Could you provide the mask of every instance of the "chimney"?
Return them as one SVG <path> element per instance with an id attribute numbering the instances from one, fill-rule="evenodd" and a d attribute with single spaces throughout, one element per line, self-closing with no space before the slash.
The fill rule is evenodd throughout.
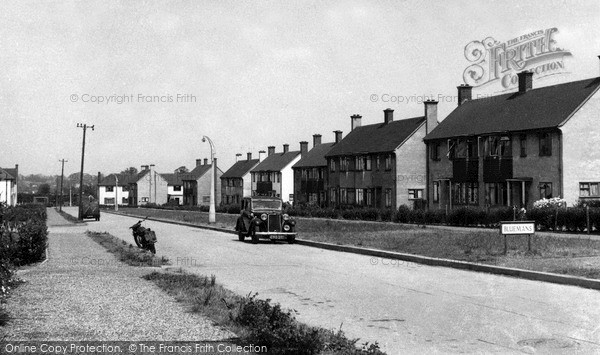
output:
<path id="1" fill-rule="evenodd" d="M 205 158 L 203 160 L 203 165 L 208 165 L 208 160 L 209 159 Z"/>
<path id="2" fill-rule="evenodd" d="M 356 128 L 361 126 L 361 122 L 362 116 L 357 114 L 355 114 L 351 116 L 351 131 L 352 131 Z"/>
<path id="3" fill-rule="evenodd" d="M 149 166 L 147 165 L 142 165 L 141 167 L 141 171 L 143 171 L 148 170 Z"/>
<path id="4" fill-rule="evenodd" d="M 393 120 L 393 109 L 388 108 L 384 110 L 384 123 L 387 124 L 392 122 Z"/>
<path id="5" fill-rule="evenodd" d="M 436 127 L 438 123 L 437 118 L 437 109 L 438 101 L 432 100 L 426 100 L 425 102 L 424 100 L 424 105 L 426 124 L 426 134 L 428 134 Z"/>
<path id="6" fill-rule="evenodd" d="M 252 160 L 252 154 L 253 153 L 249 152 L 247 154 L 247 159 L 248 161 Z"/>
<path id="7" fill-rule="evenodd" d="M 519 93 L 524 93 L 532 89 L 532 80 L 533 72 L 525 71 L 524 71 L 517 74 L 518 78 L 519 88 Z"/>
<path id="8" fill-rule="evenodd" d="M 269 145 L 268 150 L 267 156 L 270 156 L 275 153 L 275 148 L 274 146 L 270 146 Z"/>
<path id="9" fill-rule="evenodd" d="M 202 159 L 196 159 L 196 166 L 201 166 L 202 164 Z"/>
<path id="10" fill-rule="evenodd" d="M 342 139 L 342 131 L 338 130 L 334 131 L 335 135 L 335 143 L 339 143 Z"/>
<path id="11" fill-rule="evenodd" d="M 289 144 L 283 144 L 283 153 L 287 153 L 289 150 Z"/>
<path id="12" fill-rule="evenodd" d="M 457 87 L 458 91 L 458 106 L 459 106 L 466 101 L 468 101 L 472 100 L 472 89 L 473 87 L 467 84 L 461 84 L 461 85 Z"/>
<path id="13" fill-rule="evenodd" d="M 313 137 L 313 147 L 314 147 L 321 144 L 321 140 L 322 136 L 319 134 L 314 134 Z"/>
<path id="14" fill-rule="evenodd" d="M 266 154 L 267 153 L 263 150 L 260 150 L 259 153 L 259 162 L 262 162 L 263 161 Z"/>
<path id="15" fill-rule="evenodd" d="M 308 142 L 306 141 L 301 141 L 300 144 L 301 157 L 303 158 L 306 154 L 308 151 Z"/>
<path id="16" fill-rule="evenodd" d="M 241 153 L 237 153 L 236 156 L 236 161 L 237 163 L 242 155 Z"/>

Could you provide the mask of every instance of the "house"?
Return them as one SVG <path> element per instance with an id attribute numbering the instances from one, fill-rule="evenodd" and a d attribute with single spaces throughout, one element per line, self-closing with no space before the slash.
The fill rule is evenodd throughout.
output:
<path id="1" fill-rule="evenodd" d="M 99 195 L 99 202 L 103 205 L 115 205 L 115 199 L 118 199 L 118 205 L 129 205 L 129 194 L 130 182 L 132 179 L 132 175 L 126 174 L 110 174 L 103 179 L 98 183 Z"/>
<path id="2" fill-rule="evenodd" d="M 295 204 L 301 205 L 308 204 L 323 207 L 327 206 L 327 184 L 328 176 L 327 161 L 325 156 L 336 142 L 326 143 L 321 143 L 322 136 L 316 133 L 313 137 L 313 145 L 312 149 L 308 150 L 308 142 L 300 142 L 301 159 L 292 166 L 294 173 L 294 188 Z"/>
<path id="3" fill-rule="evenodd" d="M 600 96 L 598 92 L 600 77 L 534 89 L 531 71 L 518 73 L 518 91 L 501 95 L 479 99 L 472 99 L 472 87 L 465 85 L 458 86 L 458 107 L 429 134 L 425 138 L 429 153 L 427 174 L 429 207 L 444 209 L 468 205 L 482 207 L 507 206 L 531 207 L 534 201 L 542 198 L 559 197 L 565 198 L 568 204 L 573 204 L 579 199 L 600 198 L 600 150 L 596 147 L 600 139 Z"/>
<path id="4" fill-rule="evenodd" d="M 283 144 L 283 152 L 279 153 L 275 153 L 275 146 L 269 146 L 267 156 L 264 160 L 251 170 L 252 182 L 252 196 L 258 195 L 280 197 L 283 202 L 288 202 L 293 203 L 294 199 L 294 179 L 292 166 L 299 161 L 301 156 L 300 151 L 289 151 L 289 144 Z"/>
<path id="5" fill-rule="evenodd" d="M 129 182 L 129 206 L 136 206 L 150 204 L 150 203 L 160 205 L 167 203 L 168 193 L 168 182 L 158 173 L 154 169 L 154 165 L 143 165 L 140 172 L 132 177 Z"/>
<path id="6" fill-rule="evenodd" d="M 18 164 L 15 164 L 15 168 L 0 168 L 0 204 L 4 203 L 9 206 L 15 206 L 18 200 L 17 195 L 18 191 L 17 187 L 18 179 Z"/>
<path id="7" fill-rule="evenodd" d="M 250 171 L 260 163 L 266 153 L 263 151 L 259 151 L 259 159 L 252 159 L 252 153 L 247 153 L 247 159 L 236 161 L 236 163 L 221 176 L 221 195 L 222 197 L 221 204 L 225 205 L 232 204 L 240 204 L 242 197 L 247 197 L 252 195 L 252 188 L 251 175 Z"/>
<path id="8" fill-rule="evenodd" d="M 168 189 L 167 190 L 167 203 L 177 205 L 183 205 L 183 185 L 182 174 L 177 171 L 174 173 L 164 174 L 160 174 L 167 182 Z"/>
<path id="9" fill-rule="evenodd" d="M 392 108 L 384 110 L 384 122 L 362 126 L 362 115 L 351 115 L 351 132 L 332 147 L 326 155 L 328 169 L 329 207 L 353 206 L 367 206 L 379 208 L 397 208 L 401 205 L 422 208 L 424 204 L 424 198 L 426 166 L 426 148 L 422 141 L 428 131 L 437 125 L 437 101 L 425 101 L 425 116 L 394 121 Z"/>
<path id="10" fill-rule="evenodd" d="M 210 193 L 212 164 L 208 164 L 207 160 L 205 157 L 203 165 L 201 159 L 196 159 L 196 167 L 191 172 L 180 175 L 183 182 L 183 204 L 187 206 L 206 206 L 210 205 Z M 217 166 L 215 181 L 215 203 L 221 200 L 221 177 L 223 173 Z M 217 164 L 217 160 L 215 158 L 215 164 Z"/>

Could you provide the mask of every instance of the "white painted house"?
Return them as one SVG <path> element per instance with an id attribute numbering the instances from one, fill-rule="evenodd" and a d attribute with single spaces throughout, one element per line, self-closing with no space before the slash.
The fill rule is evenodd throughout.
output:
<path id="1" fill-rule="evenodd" d="M 10 206 L 15 206 L 17 203 L 17 193 L 18 171 L 18 164 L 12 169 L 4 168 L 0 168 L 0 203 L 4 203 Z"/>
<path id="2" fill-rule="evenodd" d="M 111 174 L 106 177 L 98 184 L 99 188 L 99 201 L 101 205 L 114 205 L 117 200 L 119 205 L 129 205 L 129 184 L 132 177 L 131 175 L 119 174 Z"/>
<path id="3" fill-rule="evenodd" d="M 301 151 L 289 151 L 289 144 L 283 144 L 283 152 L 279 153 L 275 153 L 275 146 L 268 147 L 267 157 L 253 169 L 251 170 L 252 178 L 252 195 L 263 195 L 268 196 L 281 197 L 282 201 L 293 203 L 294 199 L 294 175 L 292 166 L 300 160 L 301 156 Z"/>

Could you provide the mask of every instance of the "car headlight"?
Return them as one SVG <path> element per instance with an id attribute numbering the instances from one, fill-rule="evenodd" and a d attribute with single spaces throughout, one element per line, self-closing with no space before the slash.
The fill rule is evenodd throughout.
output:
<path id="1" fill-rule="evenodd" d="M 267 219 L 267 214 L 263 214 L 265 213 L 261 214 L 260 218 L 262 219 L 260 220 L 266 221 Z"/>
<path id="2" fill-rule="evenodd" d="M 289 232 L 291 228 L 290 225 L 286 224 L 283 226 L 283 230 L 286 232 Z"/>
<path id="3" fill-rule="evenodd" d="M 290 219 L 289 215 L 287 214 L 283 214 L 283 220 L 286 221 Z"/>

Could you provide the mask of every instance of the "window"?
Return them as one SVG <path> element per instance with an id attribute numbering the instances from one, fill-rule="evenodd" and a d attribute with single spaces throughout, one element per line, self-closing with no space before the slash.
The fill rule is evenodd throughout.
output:
<path id="1" fill-rule="evenodd" d="M 370 156 L 366 156 L 365 159 L 365 170 L 370 171 L 372 170 L 372 157 Z"/>
<path id="2" fill-rule="evenodd" d="M 176 185 L 173 187 L 173 191 L 181 191 L 182 187 L 181 185 Z"/>
<path id="3" fill-rule="evenodd" d="M 106 186 L 106 192 L 113 192 L 114 190 L 114 186 Z"/>
<path id="4" fill-rule="evenodd" d="M 526 157 L 527 155 L 527 137 L 525 134 L 521 134 L 519 137 L 520 145 L 520 156 L 522 157 Z"/>
<path id="5" fill-rule="evenodd" d="M 252 178 L 252 182 L 256 182 L 256 173 L 251 173 Z"/>
<path id="6" fill-rule="evenodd" d="M 324 179 L 324 173 L 325 169 L 323 168 L 319 168 L 318 171 L 318 178 L 320 179 Z"/>
<path id="7" fill-rule="evenodd" d="M 277 172 L 273 174 L 275 175 L 275 181 L 276 183 L 280 183 L 281 181 L 281 173 Z"/>
<path id="8" fill-rule="evenodd" d="M 365 204 L 364 203 L 364 190 L 362 189 L 356 189 L 356 204 L 361 205 Z"/>
<path id="9" fill-rule="evenodd" d="M 439 142 L 434 142 L 429 145 L 430 149 L 430 159 L 435 161 L 440 160 L 439 154 L 440 144 Z"/>
<path id="10" fill-rule="evenodd" d="M 475 157 L 476 155 L 476 148 L 474 143 L 473 140 L 470 139 L 466 141 L 466 157 L 471 158 Z"/>
<path id="11" fill-rule="evenodd" d="M 548 182 L 540 182 L 538 186 L 540 199 L 545 198 L 547 199 L 552 198 L 552 183 Z"/>
<path id="12" fill-rule="evenodd" d="M 409 189 L 408 192 L 408 196 L 409 200 L 422 199 L 423 197 L 423 190 L 421 189 Z"/>
<path id="13" fill-rule="evenodd" d="M 580 191 L 580 197 L 600 197 L 600 191 L 599 187 L 600 183 L 598 182 L 588 182 L 584 183 L 580 183 L 579 185 Z"/>
<path id="14" fill-rule="evenodd" d="M 347 203 L 350 204 L 355 204 L 356 202 L 356 193 L 355 189 L 347 189 Z"/>
<path id="15" fill-rule="evenodd" d="M 539 136 L 539 156 L 551 156 L 552 154 L 552 137 L 550 133 L 540 133 Z"/>
<path id="16" fill-rule="evenodd" d="M 127 197 L 123 197 L 122 200 L 122 204 L 128 204 L 128 199 Z M 177 200 L 179 200 L 178 198 Z"/>
<path id="17" fill-rule="evenodd" d="M 330 159 L 330 170 L 331 172 L 335 172 L 336 170 L 336 163 L 335 159 L 331 158 L 333 159 Z"/>
<path id="18" fill-rule="evenodd" d="M 141 200 L 141 202 L 149 202 L 149 198 L 147 197 L 142 197 Z"/>
<path id="19" fill-rule="evenodd" d="M 107 205 L 114 205 L 115 203 L 115 199 L 113 198 L 105 198 L 104 200 L 104 204 Z"/>
<path id="20" fill-rule="evenodd" d="M 356 156 L 355 159 L 355 169 L 356 171 L 360 171 L 364 170 L 363 167 L 363 158 L 360 156 Z"/>
<path id="21" fill-rule="evenodd" d="M 340 160 L 340 171 L 348 171 L 348 158 L 346 157 L 341 157 Z"/>
<path id="22" fill-rule="evenodd" d="M 479 196 L 478 195 L 478 183 L 456 183 L 453 187 L 453 202 L 456 204 L 464 204 L 477 205 Z"/>
<path id="23" fill-rule="evenodd" d="M 347 202 L 347 198 L 346 189 L 344 188 L 340 188 L 340 203 L 342 204 L 346 204 Z"/>
<path id="24" fill-rule="evenodd" d="M 129 191 L 129 187 L 128 185 L 124 185 L 123 187 L 122 185 L 122 190 L 123 192 L 127 192 Z"/>
<path id="25" fill-rule="evenodd" d="M 506 187 L 506 183 L 485 183 L 485 192 L 486 204 L 491 206 L 496 205 L 504 205 L 507 197 Z"/>
<path id="26" fill-rule="evenodd" d="M 486 143 L 487 151 L 487 156 L 512 156 L 511 147 L 511 142 L 510 137 L 506 136 L 489 136 Z"/>
<path id="27" fill-rule="evenodd" d="M 380 157 L 378 156 L 376 156 L 375 159 L 376 170 L 379 171 L 380 169 Z"/>
<path id="28" fill-rule="evenodd" d="M 392 158 L 391 154 L 387 154 L 385 158 L 385 170 L 391 170 L 392 168 Z"/>
<path id="29" fill-rule="evenodd" d="M 373 205 L 372 200 L 372 190 L 370 189 L 366 189 L 366 204 L 367 206 L 371 206 Z"/>
<path id="30" fill-rule="evenodd" d="M 386 189 L 385 192 L 385 207 L 391 207 L 392 205 L 392 189 Z"/>
<path id="31" fill-rule="evenodd" d="M 433 192 L 432 190 L 433 195 L 432 198 L 434 203 L 435 202 L 439 202 L 439 181 L 434 181 L 432 187 L 433 185 Z"/>
<path id="32" fill-rule="evenodd" d="M 331 203 L 336 203 L 337 201 L 336 189 L 334 188 L 330 188 L 330 199 Z"/>

